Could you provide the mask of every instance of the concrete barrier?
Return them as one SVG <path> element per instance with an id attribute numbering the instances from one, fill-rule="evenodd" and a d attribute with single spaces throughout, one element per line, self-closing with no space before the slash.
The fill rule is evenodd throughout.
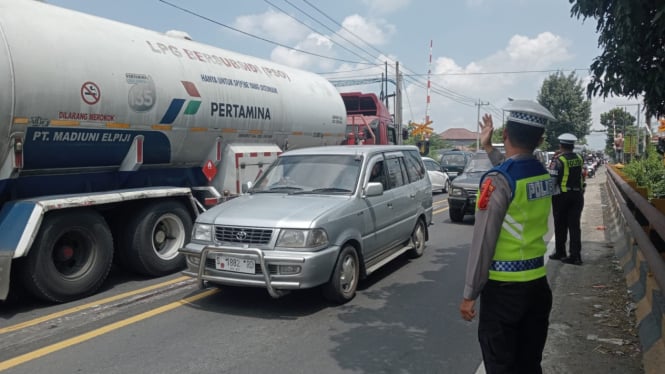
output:
<path id="1" fill-rule="evenodd" d="M 615 253 L 623 269 L 628 288 L 636 305 L 635 312 L 639 338 L 643 354 L 643 362 L 645 374 L 665 373 L 665 300 L 662 289 L 665 282 L 665 262 L 651 241 L 647 232 L 651 230 L 653 224 L 661 224 L 660 217 L 647 220 L 654 212 L 644 212 L 638 209 L 644 202 L 637 203 L 629 200 L 636 197 L 628 191 L 617 180 L 618 176 L 607 167 L 606 189 L 608 196 L 608 201 L 604 210 L 606 228 L 610 239 L 614 246 Z M 635 218 L 637 214 L 642 222 L 645 218 L 649 223 L 646 227 Z M 628 197 L 632 211 L 624 196 Z"/>

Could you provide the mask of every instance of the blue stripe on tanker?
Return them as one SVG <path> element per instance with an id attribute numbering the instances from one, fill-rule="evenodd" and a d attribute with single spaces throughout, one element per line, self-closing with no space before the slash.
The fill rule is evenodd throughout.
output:
<path id="1" fill-rule="evenodd" d="M 145 131 L 102 129 L 74 128 L 28 127 L 26 131 L 23 158 L 25 170 L 60 168 L 70 168 L 120 165 L 127 154 L 135 136 L 144 135 L 143 148 L 143 164 L 166 164 L 170 162 L 171 154 L 170 142 L 166 135 L 157 131 Z"/>
<path id="2" fill-rule="evenodd" d="M 0 213 L 0 252 L 9 251 L 13 253 L 14 249 L 18 246 L 18 243 L 28 223 L 30 217 L 35 207 L 35 203 L 31 202 L 10 202 L 12 203 L 4 204 Z M 11 217 L 11 219 L 6 218 Z"/>
<path id="3" fill-rule="evenodd" d="M 49 195 L 72 194 L 109 191 L 120 189 L 141 188 L 162 186 L 179 187 L 207 186 L 208 182 L 200 167 L 178 168 L 167 168 L 143 169 L 132 172 L 125 172 L 113 171 L 48 175 L 22 176 L 16 179 L 10 179 L 0 182 L 0 203 L 9 199 L 25 199 Z"/>

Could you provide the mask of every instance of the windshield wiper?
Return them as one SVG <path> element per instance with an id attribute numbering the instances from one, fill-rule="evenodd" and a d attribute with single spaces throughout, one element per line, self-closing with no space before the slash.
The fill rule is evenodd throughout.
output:
<path id="1" fill-rule="evenodd" d="M 253 189 L 248 192 L 255 193 L 279 193 L 295 191 L 303 190 L 303 188 L 302 187 L 292 186 L 275 186 L 267 189 L 255 190 Z"/>
<path id="2" fill-rule="evenodd" d="M 311 194 L 330 193 L 348 193 L 352 192 L 351 190 L 343 188 L 332 187 L 328 187 L 326 188 L 319 188 L 308 191 L 304 191 L 294 192 L 294 194 Z"/>

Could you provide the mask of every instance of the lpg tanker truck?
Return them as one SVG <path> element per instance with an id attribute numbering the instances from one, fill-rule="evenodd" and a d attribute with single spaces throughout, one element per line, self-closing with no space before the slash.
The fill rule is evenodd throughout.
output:
<path id="1" fill-rule="evenodd" d="M 0 300 L 7 298 L 11 282 L 19 282 L 38 298 L 61 303 L 95 293 L 105 280 L 113 263 L 152 277 L 176 272 L 185 264 L 178 251 L 189 239 L 193 220 L 203 210 L 240 191 L 241 183 L 254 180 L 281 151 L 300 147 L 348 143 L 345 105 L 339 92 L 320 76 L 267 61 L 198 43 L 178 32 L 160 33 L 30 0 L 0 0 Z M 391 138 L 374 138 L 376 143 L 396 142 L 393 129 Z"/>

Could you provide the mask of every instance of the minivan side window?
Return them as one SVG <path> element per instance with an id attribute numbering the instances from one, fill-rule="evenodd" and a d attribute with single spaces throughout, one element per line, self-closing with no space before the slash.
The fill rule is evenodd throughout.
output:
<path id="1" fill-rule="evenodd" d="M 408 181 L 405 181 L 406 177 L 402 172 L 402 168 L 400 160 L 402 158 L 393 157 L 386 160 L 387 169 L 389 182 L 391 188 L 398 187 L 408 183 Z"/>
<path id="2" fill-rule="evenodd" d="M 377 157 L 371 161 L 371 166 L 369 174 L 368 182 L 377 182 L 382 183 L 384 190 L 389 188 L 386 182 L 386 176 L 383 158 L 381 157 Z"/>
<path id="3" fill-rule="evenodd" d="M 412 183 L 418 180 L 423 179 L 425 175 L 425 171 L 422 163 L 421 158 L 417 151 L 404 151 L 405 156 L 404 160 L 409 180 Z"/>

